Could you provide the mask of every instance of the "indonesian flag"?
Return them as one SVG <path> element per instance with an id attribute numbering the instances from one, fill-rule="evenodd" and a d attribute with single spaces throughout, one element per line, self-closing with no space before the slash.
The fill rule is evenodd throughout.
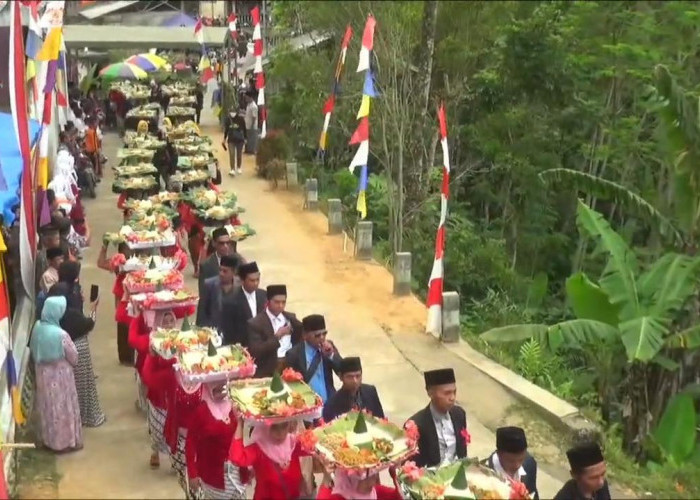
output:
<path id="1" fill-rule="evenodd" d="M 358 66 L 356 72 L 360 72 L 370 68 L 370 54 L 373 49 L 374 33 L 376 22 L 375 18 L 370 14 L 367 19 L 362 38 L 362 45 L 359 57 Z"/>
<path id="2" fill-rule="evenodd" d="M 227 19 L 229 30 L 231 36 L 235 41 L 238 37 L 237 26 L 237 18 L 235 14 L 236 13 L 231 13 Z"/>
<path id="3" fill-rule="evenodd" d="M 442 309 L 443 303 L 442 299 L 444 278 L 444 257 L 446 237 L 445 232 L 445 225 L 449 195 L 450 164 L 447 137 L 447 126 L 444 105 L 441 105 L 438 111 L 439 128 L 443 155 L 443 179 L 441 189 L 441 208 L 440 219 L 436 237 L 434 262 L 429 282 L 429 289 L 426 304 L 428 308 L 428 317 L 426 327 L 427 332 L 439 338 L 442 333 Z"/>
<path id="4" fill-rule="evenodd" d="M 254 27 L 254 31 L 253 33 L 252 40 L 261 40 L 262 38 L 261 32 L 260 17 L 260 10 L 258 5 L 251 10 L 251 15 Z"/>
<path id="5" fill-rule="evenodd" d="M 204 40 L 203 25 L 202 20 L 203 19 L 199 18 L 195 26 L 194 31 L 194 35 L 199 44 L 202 45 L 204 44 Z"/>

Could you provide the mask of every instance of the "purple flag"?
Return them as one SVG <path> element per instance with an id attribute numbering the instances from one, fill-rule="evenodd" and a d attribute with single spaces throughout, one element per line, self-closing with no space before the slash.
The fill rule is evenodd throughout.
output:
<path id="1" fill-rule="evenodd" d="M 38 206 L 40 207 L 39 226 L 40 227 L 50 224 L 51 220 L 50 209 L 47 198 L 45 190 L 39 186 L 37 193 L 39 200 Z"/>
<path id="2" fill-rule="evenodd" d="M 47 94 L 53 91 L 55 87 L 56 79 L 56 73 L 58 64 L 58 60 L 51 60 L 48 64 L 47 70 L 46 83 L 43 92 Z"/>

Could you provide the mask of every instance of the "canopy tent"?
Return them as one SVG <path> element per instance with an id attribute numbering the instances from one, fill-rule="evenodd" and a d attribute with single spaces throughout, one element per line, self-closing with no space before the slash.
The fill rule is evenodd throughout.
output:
<path id="1" fill-rule="evenodd" d="M 12 207 L 20 202 L 17 192 L 20 185 L 23 163 L 16 137 L 12 115 L 9 113 L 0 113 L 0 169 L 7 186 L 6 190 L 0 189 L 0 210 L 4 218 L 5 224 L 11 224 L 15 218 L 12 212 Z M 29 120 L 29 133 L 32 140 L 32 146 L 34 145 L 40 128 L 39 122 L 34 120 Z"/>
<path id="2" fill-rule="evenodd" d="M 170 17 L 161 22 L 161 26 L 168 27 L 193 27 L 196 25 L 197 21 L 183 12 L 177 12 Z"/>

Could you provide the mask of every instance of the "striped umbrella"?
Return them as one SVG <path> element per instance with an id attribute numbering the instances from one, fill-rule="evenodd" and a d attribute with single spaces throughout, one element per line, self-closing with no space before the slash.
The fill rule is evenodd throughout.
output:
<path id="1" fill-rule="evenodd" d="M 99 76 L 106 78 L 111 78 L 115 79 L 119 78 L 130 79 L 142 79 L 147 78 L 147 74 L 144 70 L 133 64 L 123 62 L 109 65 L 99 72 Z"/>
<path id="2" fill-rule="evenodd" d="M 142 53 L 130 57 L 124 62 L 132 64 L 148 72 L 155 71 L 168 65 L 166 60 L 154 54 Z"/>

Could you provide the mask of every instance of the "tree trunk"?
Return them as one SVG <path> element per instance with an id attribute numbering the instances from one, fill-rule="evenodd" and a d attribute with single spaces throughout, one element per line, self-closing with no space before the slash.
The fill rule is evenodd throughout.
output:
<path id="1" fill-rule="evenodd" d="M 423 80 L 420 86 L 422 99 L 421 108 L 427 114 L 430 101 L 431 81 L 435 41 L 438 6 L 437 0 L 424 1 L 422 28 L 422 37 L 419 54 L 419 61 L 420 74 Z"/>

